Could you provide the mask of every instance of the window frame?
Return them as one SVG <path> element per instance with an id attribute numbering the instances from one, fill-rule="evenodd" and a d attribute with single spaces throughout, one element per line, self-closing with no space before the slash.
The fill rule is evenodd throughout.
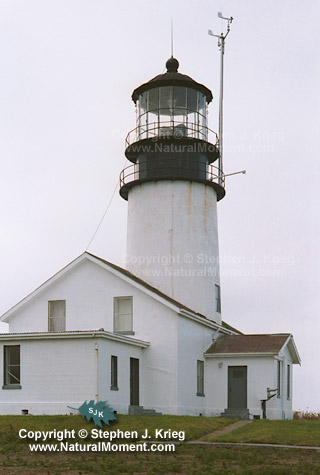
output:
<path id="1" fill-rule="evenodd" d="M 119 390 L 118 383 L 118 357 L 114 355 L 111 355 L 111 360 L 110 358 L 111 366 L 110 381 L 111 385 L 110 386 L 110 390 L 118 391 Z"/>
<path id="2" fill-rule="evenodd" d="M 2 389 L 20 389 L 22 388 L 21 383 L 21 346 L 19 345 L 4 345 L 3 348 L 3 384 Z M 19 382 L 15 383 L 9 383 L 8 380 L 9 366 L 18 366 L 19 368 Z M 19 350 L 19 364 L 17 365 L 10 365 L 8 361 L 9 359 L 8 355 L 10 347 L 11 348 L 18 348 Z"/>
<path id="3" fill-rule="evenodd" d="M 291 398 L 291 365 L 289 364 L 287 364 L 287 400 L 290 400 Z"/>
<path id="4" fill-rule="evenodd" d="M 205 397 L 204 388 L 204 361 L 202 360 L 197 360 L 197 391 L 196 395 L 201 397 Z"/>
<path id="5" fill-rule="evenodd" d="M 113 329 L 114 333 L 126 335 L 134 335 L 135 333 L 133 330 L 133 296 L 115 296 L 113 299 Z M 116 330 L 117 325 L 116 324 L 116 320 L 117 316 L 122 315 L 128 315 L 129 314 L 124 314 L 116 313 L 116 302 L 121 300 L 130 300 L 131 302 L 131 321 L 130 330 Z"/>
<path id="6" fill-rule="evenodd" d="M 48 332 L 57 333 L 66 331 L 66 301 L 67 300 L 63 299 L 56 300 L 49 300 L 48 303 Z M 57 330 L 51 329 L 51 323 L 55 323 L 53 322 L 57 320 L 62 317 L 51 317 L 50 314 L 50 308 L 52 303 L 54 303 L 55 302 L 64 302 L 64 315 L 63 320 L 64 318 L 64 326 L 63 324 L 64 329 L 62 330 Z"/>
<path id="7" fill-rule="evenodd" d="M 215 295 L 216 309 L 215 309 L 217 313 L 221 313 L 221 288 L 219 284 L 215 284 Z"/>
<path id="8" fill-rule="evenodd" d="M 277 398 L 281 398 L 282 384 L 281 385 L 282 371 L 282 362 L 281 360 L 277 360 Z"/>

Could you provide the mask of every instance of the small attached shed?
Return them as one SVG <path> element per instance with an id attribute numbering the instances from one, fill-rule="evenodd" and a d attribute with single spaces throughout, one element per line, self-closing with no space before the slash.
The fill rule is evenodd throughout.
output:
<path id="1" fill-rule="evenodd" d="M 208 407 L 214 408 L 214 415 L 222 414 L 227 417 L 240 417 L 246 419 L 253 418 L 292 419 L 293 415 L 292 406 L 292 396 L 293 364 L 300 364 L 300 359 L 293 338 L 291 334 L 259 334 L 257 335 L 225 335 L 214 341 L 205 353 L 206 363 L 206 380 L 207 388 L 206 393 L 211 400 L 207 401 Z"/>

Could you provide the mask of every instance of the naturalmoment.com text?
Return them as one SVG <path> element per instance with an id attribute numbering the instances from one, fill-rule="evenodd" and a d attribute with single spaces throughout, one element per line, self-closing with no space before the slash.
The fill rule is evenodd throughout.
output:
<path id="1" fill-rule="evenodd" d="M 115 430 L 105 431 L 101 429 L 93 428 L 89 433 L 86 429 L 74 430 L 76 429 L 69 430 L 35 431 L 24 429 L 19 429 L 19 438 L 31 440 L 37 443 L 29 443 L 30 452 L 98 452 L 102 451 L 109 452 L 170 452 L 175 451 L 175 444 L 185 440 L 185 432 L 160 429 L 156 429 L 150 433 L 147 428 L 141 434 L 136 431 L 129 431 Z M 76 438 L 86 439 L 86 442 L 75 441 Z M 170 442 L 166 442 L 169 438 Z"/>

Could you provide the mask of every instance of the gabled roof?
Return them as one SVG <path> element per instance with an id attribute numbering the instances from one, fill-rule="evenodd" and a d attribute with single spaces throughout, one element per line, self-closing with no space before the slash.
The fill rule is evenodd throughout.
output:
<path id="1" fill-rule="evenodd" d="M 224 328 L 228 330 L 232 330 L 231 331 L 241 335 L 244 334 L 227 323 L 223 321 L 222 322 L 223 329 Z"/>
<path id="2" fill-rule="evenodd" d="M 137 283 L 141 285 L 145 288 L 158 295 L 179 308 L 184 309 L 204 318 L 207 318 L 201 314 L 194 311 L 168 296 L 146 282 L 129 271 L 121 267 L 107 261 L 99 257 L 87 252 L 87 254 L 100 261 L 119 272 L 123 275 L 129 278 Z"/>
<path id="3" fill-rule="evenodd" d="M 211 344 L 205 354 L 207 356 L 215 356 L 258 355 L 278 355 L 287 345 L 294 363 L 300 363 L 300 358 L 297 351 L 291 334 L 250 334 L 248 335 L 228 335 L 222 336 Z"/>
<path id="4" fill-rule="evenodd" d="M 0 321 L 8 321 L 11 315 L 23 305 L 27 303 L 41 291 L 69 271 L 75 266 L 85 259 L 88 259 L 93 262 L 100 263 L 105 267 L 112 269 L 117 273 L 146 290 L 171 305 L 175 307 L 176 310 L 183 310 L 191 314 L 204 322 L 209 323 L 221 328 L 216 322 L 214 322 L 203 315 L 193 310 L 168 296 L 146 282 L 125 269 L 88 252 L 85 252 L 70 263 L 49 279 L 37 288 L 30 294 L 0 317 Z M 242 333 L 240 332 L 224 322 L 222 322 L 222 328 L 229 333 L 231 332 Z"/>
<path id="5" fill-rule="evenodd" d="M 129 271 L 107 261 L 99 257 L 87 252 L 87 254 L 97 259 L 116 270 L 122 274 L 128 277 L 152 292 L 181 309 L 183 309 L 196 315 L 204 319 L 209 320 L 203 315 L 193 310 L 174 299 L 165 294 L 149 284 L 140 278 L 136 276 Z M 234 332 L 241 333 L 236 329 L 224 322 L 222 322 L 222 327 Z"/>

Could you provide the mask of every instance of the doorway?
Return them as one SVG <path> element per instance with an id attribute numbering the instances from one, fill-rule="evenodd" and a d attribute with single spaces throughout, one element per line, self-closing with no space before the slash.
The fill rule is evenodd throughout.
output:
<path id="1" fill-rule="evenodd" d="M 247 408 L 247 366 L 228 366 L 228 408 L 232 409 L 237 408 Z"/>
<path id="2" fill-rule="evenodd" d="M 130 358 L 130 405 L 139 406 L 139 359 L 134 358 Z"/>

